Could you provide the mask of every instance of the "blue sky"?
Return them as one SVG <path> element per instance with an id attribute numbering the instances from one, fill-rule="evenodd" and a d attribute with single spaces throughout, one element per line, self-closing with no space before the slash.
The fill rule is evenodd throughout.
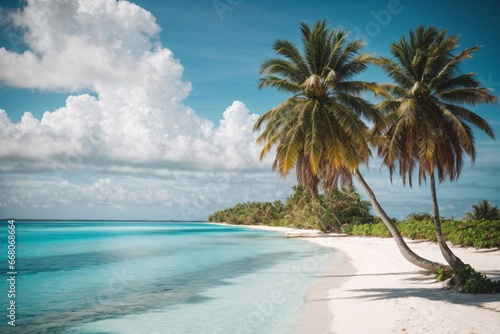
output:
<path id="1" fill-rule="evenodd" d="M 327 18 L 331 26 L 339 26 L 368 41 L 364 51 L 387 56 L 390 43 L 418 25 L 435 25 L 460 35 L 461 46 L 483 45 L 482 51 L 464 64 L 463 71 L 475 71 L 485 86 L 500 93 L 500 63 L 496 60 L 500 47 L 495 34 L 500 28 L 496 15 L 500 6 L 491 0 L 483 3 L 442 1 L 259 1 L 242 0 L 198 1 L 122 1 L 98 0 L 85 2 L 64 0 L 48 1 L 2 1 L 0 51 L 0 123 L 2 127 L 0 153 L 0 217 L 48 218 L 203 219 L 210 213 L 242 201 L 285 199 L 295 181 L 293 174 L 284 180 L 270 171 L 270 159 L 260 163 L 251 128 L 256 118 L 287 97 L 274 91 L 257 89 L 259 64 L 272 55 L 271 44 L 276 39 L 288 39 L 300 44 L 299 22 L 312 23 Z M 475 166 L 466 163 L 460 180 L 456 184 L 443 183 L 437 189 L 443 216 L 461 217 L 471 204 L 486 199 L 500 205 L 499 143 L 477 133 L 478 154 Z M 379 160 L 374 157 L 365 176 L 389 214 L 401 218 L 411 212 L 431 210 L 428 187 L 403 188 L 398 177 L 391 183 Z M 489 121 L 498 135 L 500 128 L 499 107 L 481 106 L 473 110 Z M 359 79 L 384 82 L 388 79 L 377 68 L 371 67 Z"/>

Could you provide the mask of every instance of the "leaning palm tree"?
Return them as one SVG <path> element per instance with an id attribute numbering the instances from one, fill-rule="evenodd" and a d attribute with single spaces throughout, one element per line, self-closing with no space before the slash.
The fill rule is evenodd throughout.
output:
<path id="1" fill-rule="evenodd" d="M 483 201 L 476 204 L 472 205 L 472 210 L 466 213 L 465 219 L 477 221 L 482 219 L 489 220 L 500 220 L 500 209 L 487 200 L 483 200 Z"/>
<path id="2" fill-rule="evenodd" d="M 276 146 L 276 155 L 273 167 L 282 176 L 287 176 L 295 166 L 298 183 L 306 188 L 313 196 L 317 195 L 319 185 L 327 189 L 350 186 L 354 175 L 368 195 L 373 206 L 391 232 L 403 256 L 412 263 L 429 271 L 436 272 L 441 265 L 420 257 L 410 250 L 397 229 L 378 203 L 373 193 L 358 170 L 359 165 L 366 164 L 371 155 L 369 144 L 370 132 L 363 119 L 370 121 L 374 124 L 373 131 L 379 131 L 383 124 L 382 118 L 369 102 L 360 97 L 361 92 L 369 91 L 381 93 L 377 84 L 352 80 L 353 77 L 366 69 L 366 65 L 371 59 L 371 55 L 358 53 L 364 45 L 361 40 L 348 41 L 346 32 L 341 29 L 328 30 L 326 21 L 316 23 L 312 29 L 305 23 L 301 23 L 302 43 L 302 53 L 292 42 L 285 40 L 275 40 L 273 49 L 280 57 L 267 60 L 262 64 L 260 74 L 264 76 L 260 81 L 259 88 L 271 87 L 283 92 L 291 94 L 285 101 L 263 114 L 255 124 L 254 131 L 259 131 L 265 126 L 256 142 L 264 144 L 261 154 L 261 159 Z"/>
<path id="3" fill-rule="evenodd" d="M 475 79 L 475 73 L 462 73 L 459 68 L 463 60 L 470 58 L 479 50 L 478 45 L 458 52 L 458 35 L 448 35 L 447 31 L 432 27 L 419 27 L 415 31 L 410 30 L 409 39 L 403 36 L 399 42 L 394 42 L 391 47 L 391 53 L 394 59 L 380 57 L 375 61 L 396 83 L 385 87 L 392 97 L 378 104 L 376 108 L 386 113 L 387 126 L 379 143 L 379 153 L 392 175 L 397 167 L 405 185 L 408 180 L 411 187 L 413 173 L 418 169 L 418 178 L 419 184 L 429 176 L 435 229 L 439 246 L 444 257 L 455 271 L 465 265 L 448 247 L 442 233 L 436 190 L 436 178 L 441 182 L 446 178 L 454 182 L 459 176 L 462 169 L 464 152 L 474 162 L 476 154 L 474 136 L 471 126 L 476 127 L 494 139 L 493 131 L 487 122 L 469 109 L 467 105 L 475 106 L 484 103 L 496 104 L 497 99 Z"/>

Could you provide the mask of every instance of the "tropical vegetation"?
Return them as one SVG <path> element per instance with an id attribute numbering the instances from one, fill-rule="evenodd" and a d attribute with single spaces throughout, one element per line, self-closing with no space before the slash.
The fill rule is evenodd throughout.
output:
<path id="1" fill-rule="evenodd" d="M 321 194 L 315 199 L 301 186 L 294 186 L 291 193 L 284 203 L 278 200 L 273 202 L 251 202 L 241 203 L 229 208 L 215 212 L 208 217 L 208 221 L 240 225 L 264 225 L 290 227 L 308 229 L 316 229 L 327 233 L 331 232 L 362 236 L 379 237 L 385 238 L 392 237 L 387 227 L 380 219 L 370 214 L 371 204 L 367 201 L 363 200 L 354 187 L 347 189 L 337 190 L 331 195 Z M 500 220 L 464 220 L 442 219 L 442 229 L 445 239 L 457 246 L 482 248 L 500 248 Z M 414 216 L 421 218 L 425 213 L 416 214 L 411 212 L 404 220 L 399 221 L 395 218 L 391 219 L 398 229 L 403 237 L 410 239 L 424 240 L 437 243 L 433 219 L 430 215 L 425 219 L 409 219 Z"/>
<path id="2" fill-rule="evenodd" d="M 361 199 L 361 197 L 354 187 L 340 190 L 335 190 L 327 194 L 320 194 L 314 197 L 302 186 L 294 186 L 291 194 L 284 203 L 280 201 L 268 202 L 246 202 L 211 214 L 208 219 L 213 222 L 225 222 L 231 224 L 259 225 L 292 226 L 297 228 L 316 229 L 325 232 L 341 232 L 349 230 L 355 225 L 373 223 L 374 219 L 370 212 L 371 206 L 369 202 Z"/>
<path id="3" fill-rule="evenodd" d="M 406 216 L 405 221 L 424 221 L 432 219 L 432 217 L 429 213 L 425 212 L 421 212 L 417 213 L 415 212 L 413 212 Z"/>
<path id="4" fill-rule="evenodd" d="M 493 205 L 487 200 L 483 200 L 482 202 L 472 205 L 472 210 L 466 213 L 466 215 L 464 219 L 476 221 L 481 220 L 500 220 L 500 210 L 497 206 Z"/>
<path id="5" fill-rule="evenodd" d="M 493 248 L 500 247 L 500 220 L 486 220 L 476 221 L 462 220 L 442 220 L 442 229 L 445 239 L 457 246 L 482 248 Z M 411 239 L 428 240 L 426 241 L 437 242 L 437 237 L 435 233 L 433 219 L 422 221 L 403 221 L 396 223 L 398 229 L 404 237 Z M 385 225 L 381 223 L 374 224 L 355 225 L 348 232 L 353 235 L 381 237 L 390 237 L 391 235 Z"/>

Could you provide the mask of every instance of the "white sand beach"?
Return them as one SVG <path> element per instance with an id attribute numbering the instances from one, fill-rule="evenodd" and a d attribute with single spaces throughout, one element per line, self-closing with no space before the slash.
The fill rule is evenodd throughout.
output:
<path id="1" fill-rule="evenodd" d="M 443 289 L 441 282 L 436 282 L 434 276 L 407 262 L 400 254 L 393 239 L 369 238 L 346 236 L 331 236 L 327 237 L 303 238 L 309 241 L 327 247 L 333 247 L 342 252 L 339 262 L 308 292 L 302 318 L 297 328 L 299 333 L 331 333 L 344 334 L 361 333 L 365 334 L 374 333 L 422 333 L 484 334 L 500 332 L 500 294 L 471 295 Z M 451 248 L 465 263 L 469 263 L 476 269 L 496 280 L 500 279 L 500 249 Z M 431 242 L 406 240 L 417 254 L 435 261 L 444 262 L 437 245 Z M 257 226 L 253 228 L 279 231 L 285 233 L 296 229 Z"/>

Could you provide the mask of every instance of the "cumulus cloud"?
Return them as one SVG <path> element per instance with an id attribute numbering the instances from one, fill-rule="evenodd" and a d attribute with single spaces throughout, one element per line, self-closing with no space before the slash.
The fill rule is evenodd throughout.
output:
<path id="1" fill-rule="evenodd" d="M 202 118 L 181 102 L 190 94 L 191 84 L 182 79 L 183 67 L 170 50 L 162 46 L 159 41 L 160 28 L 152 14 L 140 7 L 127 1 L 103 0 L 30 0 L 23 9 L 10 13 L 10 23 L 23 31 L 23 40 L 28 49 L 21 54 L 0 47 L 0 81 L 4 86 L 57 91 L 66 91 L 71 94 L 61 108 L 45 113 L 39 121 L 28 111 L 18 123 L 12 123 L 5 110 L 0 110 L 0 158 L 5 162 L 0 167 L 3 172 L 26 170 L 43 170 L 73 168 L 85 166 L 137 166 L 142 167 L 202 170 L 254 168 L 258 166 L 258 148 L 255 144 L 255 134 L 251 131 L 257 115 L 251 114 L 242 102 L 236 101 L 226 109 L 218 127 L 208 120 Z M 91 94 L 80 94 L 83 89 Z"/>
<path id="2" fill-rule="evenodd" d="M 100 174 L 80 172 L 76 181 L 73 172 L 58 177 L 51 174 L 10 175 L 4 178 L 0 174 L 0 212 L 8 217 L 39 218 L 73 218 L 71 217 L 101 219 L 105 217 L 128 219 L 204 219 L 213 212 L 241 202 L 258 199 L 264 201 L 273 201 L 288 194 L 291 184 L 276 182 L 276 176 L 270 173 L 250 173 L 238 171 L 199 172 L 187 171 L 164 171 L 161 176 L 136 174 Z"/>
<path id="3" fill-rule="evenodd" d="M 29 0 L 26 7 L 9 15 L 11 24 L 23 31 L 23 40 L 29 48 L 20 55 L 0 48 L 1 67 L 9 65 L 9 71 L 2 71 L 1 81 L 9 85 L 19 87 L 72 90 L 94 87 L 97 83 L 114 82 L 121 80 L 141 80 L 145 67 L 135 72 L 129 71 L 134 65 L 147 64 L 148 58 L 155 56 L 146 52 L 153 51 L 160 29 L 151 13 L 127 1 L 98 0 L 92 1 L 54 0 Z"/>

